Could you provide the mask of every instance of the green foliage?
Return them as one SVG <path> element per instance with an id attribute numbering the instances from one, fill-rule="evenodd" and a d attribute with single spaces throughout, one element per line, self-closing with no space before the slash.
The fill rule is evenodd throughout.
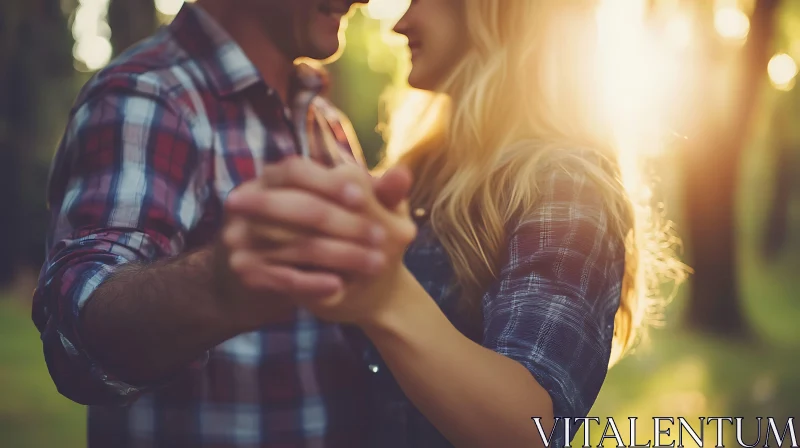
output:
<path id="1" fill-rule="evenodd" d="M 37 448 L 46 447 L 77 448 L 86 446 L 84 408 L 59 395 L 50 379 L 43 357 L 38 334 L 29 317 L 29 308 L 20 301 L 0 298 L 0 337 L 4 342 L 0 346 L 0 427 L 0 445 L 15 448 Z"/>
<path id="2" fill-rule="evenodd" d="M 795 51 L 800 50 L 797 46 L 800 41 L 800 2 L 789 0 L 782 2 L 781 6 L 779 22 L 779 34 L 784 42 L 788 42 Z M 800 57 L 800 54 L 794 53 L 793 57 Z"/>
<path id="3" fill-rule="evenodd" d="M 361 142 L 369 165 L 374 166 L 380 157 L 384 142 L 378 131 L 380 105 L 378 99 L 383 93 L 392 79 L 390 67 L 385 73 L 373 71 L 370 59 L 377 50 L 389 52 L 389 48 L 381 44 L 379 23 L 367 18 L 362 13 L 357 13 L 350 19 L 346 34 L 346 48 L 339 60 L 329 66 L 333 84 L 332 99 L 351 120 Z"/>

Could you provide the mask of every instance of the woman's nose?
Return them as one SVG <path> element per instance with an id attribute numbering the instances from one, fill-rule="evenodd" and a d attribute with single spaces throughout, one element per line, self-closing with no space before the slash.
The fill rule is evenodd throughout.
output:
<path id="1" fill-rule="evenodd" d="M 393 32 L 406 36 L 408 36 L 410 25 L 409 27 L 408 21 L 405 14 L 395 25 L 393 28 Z"/>

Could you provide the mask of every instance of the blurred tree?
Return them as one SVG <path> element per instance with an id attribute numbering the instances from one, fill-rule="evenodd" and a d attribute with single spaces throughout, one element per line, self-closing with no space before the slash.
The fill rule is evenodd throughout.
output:
<path id="1" fill-rule="evenodd" d="M 750 34 L 732 72 L 740 74 L 720 97 L 729 104 L 725 116 L 720 120 L 720 101 L 707 101 L 696 103 L 694 114 L 690 117 L 694 131 L 685 144 L 681 172 L 684 177 L 686 216 L 688 227 L 686 238 L 692 254 L 691 265 L 694 272 L 686 322 L 695 329 L 730 336 L 747 336 L 750 332 L 741 309 L 737 270 L 737 254 L 735 216 L 735 203 L 742 153 L 748 137 L 758 97 L 766 79 L 766 68 L 771 55 L 773 31 L 779 0 L 756 0 L 752 14 Z M 698 81 L 690 90 L 690 98 L 708 97 L 710 92 L 719 92 L 720 71 L 713 66 L 719 62 L 714 56 L 719 50 L 718 45 L 710 44 L 707 52 L 698 62 Z"/>
<path id="2" fill-rule="evenodd" d="M 157 14 L 154 0 L 109 0 L 108 21 L 112 31 L 111 42 L 115 54 L 119 54 L 137 42 L 151 35 L 158 26 Z"/>
<path id="3" fill-rule="evenodd" d="M 384 143 L 383 138 L 377 131 L 381 104 L 377 100 L 385 91 L 392 80 L 391 73 L 396 72 L 396 66 L 384 67 L 383 71 L 377 70 L 371 65 L 370 58 L 381 52 L 385 52 L 384 56 L 391 51 L 378 37 L 381 32 L 379 23 L 364 16 L 362 9 L 349 19 L 346 34 L 346 50 L 336 62 L 327 66 L 332 83 L 331 99 L 350 119 L 362 145 L 367 162 L 371 168 L 381 159 Z"/>
<path id="4" fill-rule="evenodd" d="M 72 0 L 10 0 L 0 2 L 0 193 L 0 210 L 4 210 L 0 225 L 0 285 L 8 284 L 20 270 L 39 267 L 44 257 L 44 237 L 48 220 L 45 200 L 48 165 L 78 87 L 86 78 L 75 73 L 72 52 L 74 41 L 69 28 L 68 16 L 74 12 L 78 2 Z M 111 40 L 116 54 L 120 53 L 155 30 L 158 25 L 154 0 L 111 0 L 109 6 L 109 24 L 113 30 Z"/>
<path id="5" fill-rule="evenodd" d="M 800 110 L 800 89 L 795 88 L 790 92 L 777 92 L 778 99 L 770 128 L 773 142 L 770 147 L 774 152 L 774 183 L 762 240 L 762 252 L 767 259 L 774 259 L 780 254 L 787 244 L 790 232 L 790 208 L 793 190 L 800 186 L 795 179 L 800 168 L 797 157 L 800 146 L 800 128 L 795 124 Z M 783 2 L 781 6 L 778 42 L 781 48 L 789 50 L 793 57 L 797 58 L 796 42 L 800 42 L 800 1 Z"/>
<path id="6" fill-rule="evenodd" d="M 46 223 L 45 191 L 47 168 L 41 161 L 41 151 L 45 136 L 49 135 L 50 121 L 42 118 L 54 103 L 58 103 L 58 96 L 51 96 L 52 90 L 48 87 L 73 76 L 72 39 L 60 0 L 12 0 L 0 2 L 0 208 L 3 218 L 0 222 L 0 284 L 8 283 L 21 266 L 35 266 L 42 262 L 44 251 L 44 238 Z"/>
<path id="7" fill-rule="evenodd" d="M 16 31 L 21 13 L 19 5 L 12 2 L 1 2 L 0 7 L 0 90 L 0 137 L 0 210 L 3 210 L 3 217 L 0 221 L 0 285 L 5 285 L 12 280 L 14 273 L 14 255 L 17 251 L 14 235 L 16 224 L 14 212 L 17 208 L 17 195 L 15 194 L 17 179 L 16 173 L 19 162 L 19 156 L 11 122 L 11 84 L 14 78 L 11 63 L 15 55 Z"/>
<path id="8" fill-rule="evenodd" d="M 786 243 L 788 236 L 789 215 L 793 173 L 797 170 L 793 165 L 794 147 L 792 142 L 778 141 L 775 147 L 776 155 L 773 196 L 771 201 L 763 236 L 762 250 L 766 259 L 773 259 L 779 254 Z M 778 120 L 778 135 L 784 134 L 783 130 L 790 120 L 789 116 L 779 113 L 775 115 Z M 787 107 L 779 107 L 778 110 L 785 110 Z M 796 118 L 791 115 L 791 119 Z"/>

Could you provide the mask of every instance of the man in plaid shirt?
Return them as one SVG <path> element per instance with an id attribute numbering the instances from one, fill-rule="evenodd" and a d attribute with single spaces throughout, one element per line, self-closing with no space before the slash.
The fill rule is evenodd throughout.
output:
<path id="1" fill-rule="evenodd" d="M 89 445 L 96 447 L 156 446 L 328 446 L 359 447 L 365 418 L 360 385 L 366 369 L 344 343 L 338 326 L 323 323 L 291 306 L 293 298 L 331 295 L 342 283 L 332 274 L 307 272 L 260 260 L 232 266 L 224 246 L 213 243 L 220 231 L 252 230 L 253 217 L 232 215 L 223 223 L 223 202 L 233 188 L 259 189 L 300 176 L 312 180 L 332 198 L 300 192 L 273 196 L 263 219 L 323 230 L 352 244 L 339 246 L 336 256 L 315 261 L 337 273 L 371 272 L 372 238 L 381 236 L 370 221 L 345 207 L 359 202 L 360 192 L 320 166 L 337 162 L 363 163 L 360 147 L 346 119 L 321 96 L 326 79 L 309 65 L 293 65 L 298 56 L 324 60 L 338 51 L 340 21 L 357 0 L 275 0 L 256 2 L 202 0 L 185 6 L 171 24 L 117 59 L 90 81 L 78 98 L 52 168 L 48 197 L 53 215 L 48 241 L 49 252 L 34 299 L 33 318 L 42 335 L 45 358 L 60 393 L 89 407 Z M 319 166 L 303 158 L 286 158 L 297 153 L 311 157 Z"/>

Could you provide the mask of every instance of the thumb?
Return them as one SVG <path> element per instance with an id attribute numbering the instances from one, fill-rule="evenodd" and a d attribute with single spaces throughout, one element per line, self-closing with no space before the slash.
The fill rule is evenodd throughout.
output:
<path id="1" fill-rule="evenodd" d="M 409 169 L 403 166 L 398 166 L 390 169 L 382 176 L 378 178 L 373 178 L 373 186 L 376 197 L 381 204 L 388 209 L 394 210 L 399 206 L 402 201 L 408 197 L 413 181 L 413 177 Z"/>

